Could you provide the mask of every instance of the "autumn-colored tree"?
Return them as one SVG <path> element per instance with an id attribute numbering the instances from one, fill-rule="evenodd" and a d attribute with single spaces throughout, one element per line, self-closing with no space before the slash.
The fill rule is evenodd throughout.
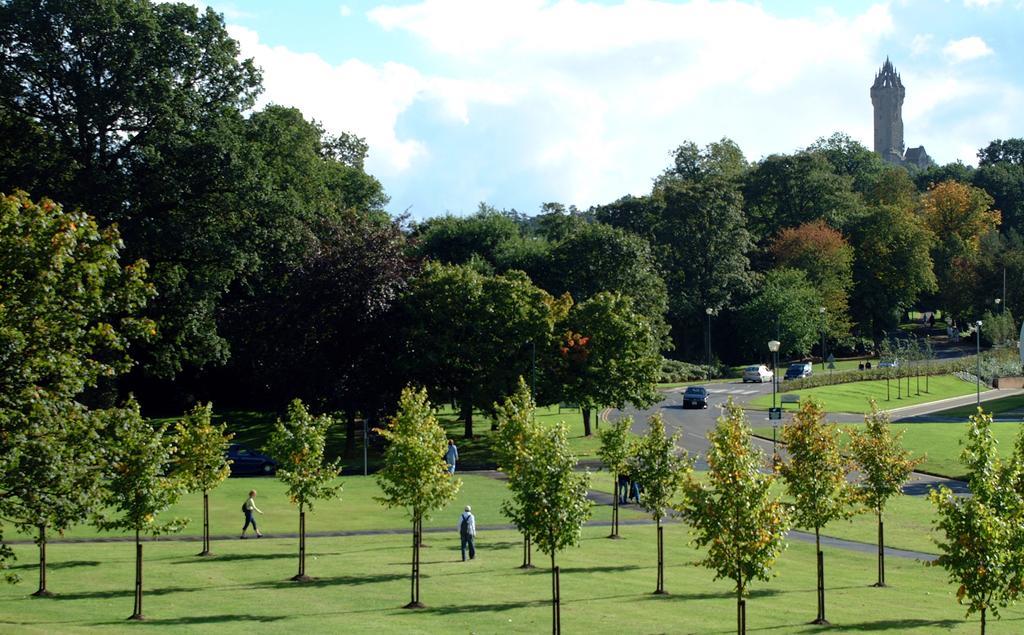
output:
<path id="1" fill-rule="evenodd" d="M 230 464 L 226 457 L 230 440 L 234 435 L 227 432 L 227 424 L 212 425 L 212 403 L 196 405 L 175 427 L 176 437 L 175 441 L 178 449 L 175 467 L 175 473 L 182 481 L 187 492 L 201 491 L 203 496 L 203 547 L 200 556 L 210 556 L 209 505 L 208 493 L 223 482 L 230 474 Z"/>
<path id="2" fill-rule="evenodd" d="M 862 501 L 876 513 L 878 533 L 878 574 L 875 586 L 885 587 L 883 510 L 889 499 L 902 493 L 902 487 L 917 464 L 921 462 L 922 458 L 912 458 L 911 453 L 902 446 L 902 432 L 894 433 L 891 429 L 888 413 L 879 412 L 875 400 L 870 400 L 871 411 L 865 415 L 865 426 L 863 430 L 850 429 L 850 449 L 862 476 L 858 488 Z"/>
<path id="3" fill-rule="evenodd" d="M 847 479 L 851 467 L 839 452 L 839 431 L 836 426 L 825 423 L 825 413 L 821 405 L 812 399 L 803 401 L 791 421 L 784 426 L 782 436 L 790 458 L 780 465 L 780 473 L 786 485 L 787 493 L 794 501 L 793 515 L 796 526 L 814 530 L 816 543 L 818 601 L 817 616 L 812 624 L 828 624 L 825 613 L 824 561 L 820 546 L 820 530 L 832 520 L 850 517 L 853 513 L 853 505 L 856 500 L 856 491 Z"/>
<path id="4" fill-rule="evenodd" d="M 514 490 L 520 481 L 520 473 L 530 460 L 529 450 L 531 437 L 541 433 L 535 418 L 535 405 L 529 388 L 521 376 L 517 390 L 495 407 L 498 430 L 492 435 L 492 445 L 499 469 L 506 472 L 509 488 Z M 502 504 L 502 512 L 523 534 L 523 562 L 521 568 L 533 568 L 532 561 L 531 542 L 526 521 L 523 516 L 524 510 L 513 497 Z"/>
<path id="5" fill-rule="evenodd" d="M 300 400 L 296 399 L 289 403 L 286 420 L 278 420 L 265 445 L 265 451 L 278 462 L 277 478 L 288 486 L 287 493 L 291 502 L 299 507 L 299 568 L 292 580 L 302 582 L 312 580 L 305 572 L 306 540 L 305 510 L 312 510 L 316 500 L 336 498 L 341 490 L 341 485 L 332 483 L 341 472 L 341 461 L 325 462 L 325 450 L 328 431 L 334 422 L 329 415 L 312 416 Z"/>
<path id="6" fill-rule="evenodd" d="M 422 521 L 434 510 L 442 508 L 454 499 L 463 482 L 451 474 L 444 459 L 448 440 L 429 403 L 426 390 L 408 387 L 403 390 L 396 415 L 380 432 L 389 443 L 385 451 L 383 466 L 377 476 L 377 482 L 384 495 L 376 499 L 388 508 L 401 507 L 406 509 L 413 526 L 413 549 L 411 591 L 411 600 L 404 608 L 423 608 L 420 598 L 420 547 L 422 540 Z"/>
<path id="7" fill-rule="evenodd" d="M 998 618 L 1000 609 L 1015 601 L 1019 597 L 1024 581 L 1024 497 L 1019 487 L 1024 477 L 1024 430 L 1010 461 L 1000 461 L 991 429 L 992 416 L 979 408 L 970 418 L 970 430 L 959 460 L 969 471 L 968 483 L 972 496 L 959 498 L 943 485 L 931 491 L 930 498 L 938 513 L 934 523 L 943 536 L 935 541 L 942 553 L 931 565 L 944 567 L 952 583 L 959 585 L 955 595 L 959 604 L 967 606 L 967 616 L 980 611 L 982 635 L 986 632 L 986 618 L 989 611 Z"/>
<path id="8" fill-rule="evenodd" d="M 729 398 L 724 416 L 719 417 L 715 429 L 709 432 L 708 477 L 705 483 L 688 473 L 683 486 L 685 498 L 680 510 L 696 532 L 695 544 L 709 549 L 701 564 L 715 572 L 715 579 L 726 578 L 734 581 L 737 600 L 738 633 L 745 634 L 746 622 L 744 595 L 751 580 L 770 580 L 772 567 L 785 548 L 784 538 L 791 522 L 785 507 L 771 491 L 776 475 L 763 472 L 765 458 L 752 444 L 749 423 L 741 408 Z"/>
<path id="9" fill-rule="evenodd" d="M 662 520 L 671 508 L 684 478 L 692 468 L 692 462 L 684 450 L 678 447 L 679 431 L 668 436 L 660 413 L 650 417 L 648 432 L 635 443 L 630 461 L 631 478 L 636 480 L 642 488 L 640 505 L 648 512 L 656 523 L 657 537 L 657 582 L 655 594 L 666 594 L 664 582 L 664 546 Z"/>
<path id="10" fill-rule="evenodd" d="M 633 441 L 633 436 L 631 432 L 633 421 L 631 417 L 623 417 L 601 432 L 600 436 L 601 444 L 598 450 L 598 456 L 612 475 L 613 509 L 612 525 L 610 538 L 619 538 L 619 478 L 628 471 Z"/>
<path id="11" fill-rule="evenodd" d="M 827 322 L 824 326 L 830 338 L 846 338 L 852 326 L 849 316 L 848 296 L 853 284 L 852 269 L 853 249 L 840 232 L 819 219 L 795 227 L 785 228 L 776 236 L 770 248 L 779 266 L 804 270 L 809 281 L 819 290 L 826 313 Z"/>

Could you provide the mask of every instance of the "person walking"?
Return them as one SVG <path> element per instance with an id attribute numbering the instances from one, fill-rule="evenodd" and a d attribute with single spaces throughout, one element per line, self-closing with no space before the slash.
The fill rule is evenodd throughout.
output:
<path id="1" fill-rule="evenodd" d="M 256 490 L 250 490 L 247 500 L 243 503 L 242 510 L 245 515 L 245 523 L 242 530 L 241 539 L 247 539 L 246 532 L 251 523 L 257 538 L 261 538 L 263 534 L 259 530 L 253 515 L 253 511 L 264 514 L 255 504 Z"/>
<path id="2" fill-rule="evenodd" d="M 464 511 L 460 517 L 459 526 L 462 561 L 466 560 L 467 545 L 468 547 L 470 561 L 475 558 L 475 539 L 476 533 L 475 522 L 475 518 L 471 510 L 471 506 L 467 505 Z"/>
<path id="3" fill-rule="evenodd" d="M 458 451 L 457 447 L 452 439 L 448 439 L 448 446 L 445 454 L 445 458 L 448 468 L 449 473 L 454 474 L 458 457 Z"/>
<path id="4" fill-rule="evenodd" d="M 620 500 L 620 504 L 626 504 L 629 491 L 630 479 L 628 474 L 624 473 L 620 473 L 618 476 L 617 486 L 618 484 L 618 495 Z"/>

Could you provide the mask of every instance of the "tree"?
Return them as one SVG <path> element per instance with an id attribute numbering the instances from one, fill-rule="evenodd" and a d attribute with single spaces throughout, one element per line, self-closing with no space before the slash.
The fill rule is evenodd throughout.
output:
<path id="1" fill-rule="evenodd" d="M 499 263 L 499 253 L 507 243 L 514 242 L 520 237 L 520 228 L 512 216 L 481 203 L 476 213 L 463 217 L 449 215 L 428 219 L 416 227 L 413 236 L 415 251 L 420 257 L 451 265 L 467 264 L 475 255 L 496 267 Z"/>
<path id="2" fill-rule="evenodd" d="M 676 495 L 680 490 L 684 478 L 692 468 L 692 463 L 687 454 L 678 447 L 679 431 L 668 436 L 660 413 L 650 417 L 648 432 L 636 442 L 630 462 L 630 476 L 642 487 L 641 506 L 656 520 L 657 534 L 657 584 L 655 594 L 667 594 L 664 587 L 663 528 L 660 521 L 671 508 Z"/>
<path id="3" fill-rule="evenodd" d="M 854 289 L 851 304 L 853 317 L 865 335 L 878 338 L 884 330 L 893 330 L 898 323 L 899 316 L 923 294 L 937 288 L 930 250 L 935 236 L 910 212 L 895 206 L 884 205 L 870 208 L 866 215 L 851 225 L 851 241 L 855 255 L 853 267 Z"/>
<path id="4" fill-rule="evenodd" d="M 708 548 L 708 553 L 700 564 L 715 572 L 715 579 L 726 578 L 733 580 L 737 597 L 738 633 L 746 633 L 745 603 L 743 599 L 752 580 L 770 580 L 772 568 L 786 546 L 784 540 L 790 521 L 786 508 L 771 491 L 776 476 L 762 472 L 765 457 L 751 444 L 751 433 L 747 419 L 741 408 L 730 399 L 724 414 L 718 418 L 716 428 L 709 433 L 708 478 L 706 485 L 689 473 L 683 484 L 684 502 L 680 509 L 697 534 L 696 545 Z"/>
<path id="5" fill-rule="evenodd" d="M 831 338 L 844 339 L 848 337 L 852 324 L 849 318 L 849 293 L 853 286 L 852 265 L 854 256 L 852 248 L 839 231 L 828 226 L 821 219 L 793 228 L 785 228 L 777 235 L 770 248 L 779 267 L 798 269 L 806 272 L 807 280 L 818 290 L 826 310 L 827 332 Z"/>
<path id="6" fill-rule="evenodd" d="M 601 406 L 624 407 L 627 401 L 643 409 L 657 401 L 656 387 L 661 361 L 657 337 L 648 320 L 634 310 L 632 298 L 626 296 L 602 292 L 588 300 L 571 308 L 567 317 L 558 327 L 564 333 L 560 344 L 557 375 L 563 397 L 581 407 L 585 436 L 591 436 L 590 413 Z"/>
<path id="7" fill-rule="evenodd" d="M 876 513 L 878 528 L 878 578 L 875 587 L 885 587 L 883 511 L 889 499 L 902 493 L 902 487 L 922 458 L 911 458 L 911 453 L 902 446 L 902 432 L 892 433 L 888 413 L 878 411 L 876 402 L 871 399 L 871 412 L 865 415 L 865 426 L 863 430 L 850 429 L 850 451 L 863 477 L 858 487 L 862 501 Z"/>
<path id="8" fill-rule="evenodd" d="M 287 493 L 291 502 L 299 507 L 299 570 L 292 580 L 302 582 L 313 580 L 305 573 L 306 537 L 305 510 L 313 510 L 315 501 L 322 499 L 332 499 L 338 497 L 342 485 L 332 483 L 341 472 L 340 460 L 325 463 L 325 450 L 328 432 L 334 421 L 329 415 L 312 416 L 300 400 L 296 399 L 289 404 L 286 421 L 278 420 L 265 445 L 265 451 L 278 462 L 277 478 L 288 487 Z"/>
<path id="9" fill-rule="evenodd" d="M 521 480 L 520 472 L 531 459 L 528 453 L 531 438 L 541 433 L 535 418 L 535 405 L 525 381 L 520 377 L 517 390 L 496 407 L 496 415 L 497 429 L 492 436 L 492 446 L 497 462 L 498 468 L 506 473 L 510 489 L 514 489 Z M 531 543 L 526 521 L 523 515 L 524 510 L 514 498 L 503 501 L 502 512 L 524 535 L 524 556 L 521 568 L 533 568 L 531 554 Z"/>
<path id="10" fill-rule="evenodd" d="M 1020 450 L 1023 443 L 1019 437 L 1014 458 L 1004 463 L 999 459 L 991 429 L 992 416 L 978 408 L 977 414 L 970 416 L 970 430 L 959 461 L 969 470 L 970 497 L 957 497 L 944 485 L 932 490 L 929 496 L 938 513 L 933 525 L 944 535 L 935 541 L 942 553 L 932 565 L 945 568 L 951 582 L 959 585 L 956 594 L 958 603 L 967 605 L 967 616 L 979 611 L 981 616 L 981 634 L 985 633 L 987 611 L 999 618 L 999 609 L 1013 602 L 1019 596 L 1024 580 L 1024 533 L 1021 523 L 1024 518 L 1024 501 L 1019 487 L 1024 467 Z"/>
<path id="11" fill-rule="evenodd" d="M 72 482 L 82 486 L 83 496 L 92 491 L 83 480 L 95 453 L 87 449 L 92 435 L 81 429 L 76 399 L 103 380 L 115 376 L 131 368 L 130 344 L 155 333 L 155 324 L 137 315 L 153 292 L 146 280 L 145 261 L 123 266 L 118 263 L 123 246 L 116 228 L 101 230 L 93 218 L 82 211 L 68 212 L 47 198 L 35 203 L 23 191 L 0 197 L 0 280 L 0 397 L 0 494 L 0 517 L 23 519 L 38 528 L 31 515 L 60 530 L 84 509 Z M 18 496 L 53 501 L 53 516 L 38 505 Z M 0 556 L 11 553 L 0 542 Z"/>
<path id="12" fill-rule="evenodd" d="M 806 357 L 820 336 L 822 325 L 819 310 L 824 303 L 818 288 L 807 279 L 807 275 L 800 269 L 773 269 L 762 276 L 760 286 L 750 299 L 739 309 L 738 318 L 740 338 L 746 352 L 762 350 L 765 341 L 777 339 L 784 344 L 779 353 Z"/>
<path id="13" fill-rule="evenodd" d="M 230 476 L 230 464 L 226 457 L 230 440 L 234 435 L 227 432 L 227 424 L 212 425 L 212 404 L 198 404 L 175 425 L 175 442 L 177 449 L 174 474 L 182 481 L 185 491 L 190 492 L 201 491 L 203 496 L 203 547 L 200 556 L 210 556 L 209 505 L 208 494 Z"/>
<path id="14" fill-rule="evenodd" d="M 490 410 L 496 402 L 513 391 L 518 377 L 530 373 L 532 347 L 543 353 L 551 347 L 554 321 L 565 313 L 566 303 L 554 300 L 550 295 L 534 286 L 524 274 L 514 271 L 498 276 L 480 274 L 468 265 L 451 266 L 428 263 L 412 284 L 402 303 L 407 349 L 401 359 L 409 375 L 418 379 L 439 399 L 452 399 L 459 404 L 467 438 L 473 437 L 473 411 L 474 407 Z"/>
<path id="15" fill-rule="evenodd" d="M 793 515 L 796 526 L 814 530 L 816 542 L 818 588 L 818 611 L 814 624 L 828 624 L 825 615 L 824 566 L 820 543 L 820 530 L 832 520 L 850 517 L 853 513 L 852 506 L 856 499 L 855 489 L 846 479 L 851 469 L 839 451 L 838 431 L 836 427 L 825 423 L 823 408 L 811 398 L 801 403 L 791 422 L 784 426 L 782 437 L 789 454 L 789 459 L 781 464 L 780 469 L 788 494 L 794 501 Z"/>
<path id="16" fill-rule="evenodd" d="M 522 529 L 534 540 L 538 548 L 551 558 L 553 601 L 553 633 L 560 633 L 560 595 L 559 570 L 556 564 L 556 552 L 580 543 L 582 525 L 590 518 L 592 504 L 587 498 L 589 474 L 575 472 L 577 459 L 570 450 L 565 425 L 560 423 L 525 438 L 526 446 L 514 485 L 510 480 L 510 486 L 523 523 Z"/>
<path id="17" fill-rule="evenodd" d="M 413 525 L 413 549 L 411 591 L 411 600 L 404 608 L 424 608 L 419 595 L 420 569 L 420 546 L 422 539 L 422 522 L 432 511 L 443 507 L 453 500 L 461 487 L 462 481 L 449 473 L 444 458 L 447 443 L 445 434 L 432 411 L 425 389 L 403 389 L 397 413 L 386 428 L 378 430 L 388 442 L 384 455 L 384 465 L 376 477 L 384 495 L 376 499 L 387 507 L 405 507 Z"/>
<path id="18" fill-rule="evenodd" d="M 879 154 L 874 152 L 844 133 L 837 132 L 827 138 L 820 138 L 807 148 L 807 152 L 823 157 L 831 166 L 834 173 L 842 177 L 852 178 L 852 190 L 864 196 L 869 196 L 888 167 Z M 907 170 L 897 167 L 905 175 Z"/>
<path id="19" fill-rule="evenodd" d="M 135 567 L 134 610 L 130 620 L 143 620 L 142 602 L 143 596 L 143 555 L 142 534 L 155 535 L 180 531 L 188 520 L 173 519 L 164 523 L 158 520 L 159 515 L 178 500 L 181 494 L 181 482 L 170 474 L 176 450 L 165 426 L 155 427 L 142 418 L 137 401 L 131 400 L 122 408 L 104 411 L 103 437 L 106 441 L 104 474 L 106 482 L 98 507 L 107 511 L 97 518 L 96 525 L 100 530 L 122 530 L 134 532 L 136 552 Z"/>
<path id="20" fill-rule="evenodd" d="M 979 166 L 972 179 L 968 180 L 971 184 L 984 190 L 994 198 L 994 207 L 1001 211 L 1004 231 L 1012 228 L 1018 231 L 1024 229 L 1024 150 L 1024 139 L 1012 138 L 1005 140 L 995 140 L 978 152 Z"/>
<path id="21" fill-rule="evenodd" d="M 619 538 L 619 478 L 628 472 L 632 452 L 633 436 L 631 430 L 633 422 L 632 417 L 623 417 L 600 433 L 601 446 L 598 450 L 598 456 L 604 466 L 611 473 L 613 480 L 613 517 L 610 538 Z"/>
<path id="22" fill-rule="evenodd" d="M 149 364 L 152 371 L 169 375 L 186 363 L 201 364 L 226 357 L 226 347 L 215 331 L 216 301 L 247 260 L 230 244 L 238 227 L 249 227 L 235 195 L 246 166 L 236 149 L 242 112 L 252 108 L 261 80 L 252 60 L 239 60 L 238 44 L 228 36 L 222 18 L 211 9 L 201 13 L 184 3 L 152 3 L 145 0 L 99 0 L 85 4 L 52 1 L 14 0 L 0 4 L 0 49 L 5 52 L 0 71 L 0 119 L 19 133 L 0 137 L 0 155 L 14 157 L 0 176 L 0 192 L 29 187 L 73 207 L 89 210 L 104 225 L 116 222 L 127 241 L 126 263 L 145 253 L 153 266 L 152 277 L 161 294 L 147 309 L 162 323 Z"/>
<path id="23" fill-rule="evenodd" d="M 94 509 L 101 485 L 99 458 L 101 443 L 96 426 L 96 417 L 81 405 L 71 400 L 56 401 L 40 400 L 25 410 L 28 427 L 16 450 L 8 457 L 0 476 L 0 496 L 4 501 L 2 515 L 23 532 L 35 531 L 39 555 L 39 585 L 34 597 L 47 597 L 52 595 L 47 586 L 47 544 L 49 532 L 61 533 L 83 521 Z"/>

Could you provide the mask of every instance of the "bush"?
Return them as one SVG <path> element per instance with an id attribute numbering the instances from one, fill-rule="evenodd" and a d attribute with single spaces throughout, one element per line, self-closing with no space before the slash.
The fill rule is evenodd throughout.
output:
<path id="1" fill-rule="evenodd" d="M 1004 310 L 995 314 L 986 311 L 982 317 L 981 342 L 989 346 L 1000 346 L 1016 340 L 1018 333 L 1012 313 L 1008 310 Z"/>
<path id="2" fill-rule="evenodd" d="M 870 370 L 853 370 L 831 373 L 819 371 L 810 377 L 785 381 L 781 386 L 785 391 L 807 389 L 816 387 L 863 381 L 903 378 L 908 376 L 927 375 L 933 376 L 950 374 L 955 372 L 975 369 L 973 356 L 969 358 L 961 358 L 902 366 L 897 368 L 880 368 L 874 367 Z"/>
<path id="3" fill-rule="evenodd" d="M 659 383 L 680 383 L 684 382 L 706 380 L 720 375 L 718 366 L 697 365 L 677 360 L 672 360 L 663 358 L 660 372 Z"/>

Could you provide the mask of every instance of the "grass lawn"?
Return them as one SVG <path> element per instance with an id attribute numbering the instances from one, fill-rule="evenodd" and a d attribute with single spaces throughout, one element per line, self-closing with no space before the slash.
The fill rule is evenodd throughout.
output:
<path id="1" fill-rule="evenodd" d="M 798 394 L 801 399 L 814 398 L 823 404 L 825 411 L 832 412 L 863 413 L 869 410 L 869 399 L 874 397 L 881 409 L 889 409 L 925 403 L 974 393 L 976 389 L 975 384 L 963 381 L 951 375 L 931 377 L 928 383 L 930 392 L 925 394 L 923 379 L 921 395 L 916 395 L 916 379 L 911 385 L 913 390 L 909 395 L 906 391 L 906 382 L 904 381 L 902 399 L 897 399 L 896 380 L 890 381 L 889 400 L 885 380 L 862 381 L 781 393 L 782 394 Z M 772 404 L 772 394 L 758 396 L 750 401 L 748 408 L 756 410 L 767 410 Z M 797 410 L 797 404 L 783 404 L 785 410 Z"/>
<path id="2" fill-rule="evenodd" d="M 535 553 L 536 570 L 525 572 L 517 568 L 521 558 L 520 536 L 510 531 L 480 532 L 478 559 L 464 563 L 459 560 L 457 536 L 452 533 L 428 538 L 430 546 L 424 549 L 421 597 L 428 608 L 414 612 L 399 608 L 409 600 L 409 547 L 407 535 L 357 536 L 311 540 L 306 571 L 318 580 L 300 585 L 286 580 L 297 568 L 294 540 L 220 541 L 213 544 L 217 557 L 194 558 L 195 545 L 173 541 L 145 545 L 144 624 L 125 622 L 131 611 L 134 550 L 130 544 L 52 545 L 49 587 L 59 595 L 51 599 L 32 599 L 34 552 L 30 547 L 18 547 L 23 584 L 0 586 L 0 631 L 21 633 L 179 631 L 206 633 L 290 632 L 403 633 L 473 633 L 542 632 L 550 628 L 550 576 L 547 557 Z M 727 580 L 714 580 L 711 572 L 693 565 L 703 554 L 690 547 L 686 526 L 671 523 L 665 528 L 666 597 L 652 596 L 657 571 L 654 526 L 623 527 L 624 540 L 607 540 L 605 528 L 584 529 L 582 545 L 559 554 L 563 625 L 568 632 L 609 633 L 735 633 L 735 600 Z M 826 547 L 826 599 L 830 633 L 885 631 L 893 633 L 978 633 L 977 616 L 967 619 L 942 571 L 908 559 L 887 558 L 888 589 L 870 588 L 875 578 L 875 556 Z M 754 582 L 746 611 L 751 629 L 788 633 L 817 633 L 822 628 L 806 624 L 815 614 L 814 545 L 791 540 L 770 582 Z M 1024 630 L 1024 609 L 1004 609 L 1002 620 L 989 620 L 994 634 Z"/>
<path id="3" fill-rule="evenodd" d="M 1015 395 L 984 402 L 984 411 L 995 414 L 999 414 L 1012 411 L 1024 410 L 1024 395 Z M 935 413 L 936 416 L 949 417 L 962 417 L 965 419 L 976 412 L 976 405 L 970 405 L 950 409 Z"/>

